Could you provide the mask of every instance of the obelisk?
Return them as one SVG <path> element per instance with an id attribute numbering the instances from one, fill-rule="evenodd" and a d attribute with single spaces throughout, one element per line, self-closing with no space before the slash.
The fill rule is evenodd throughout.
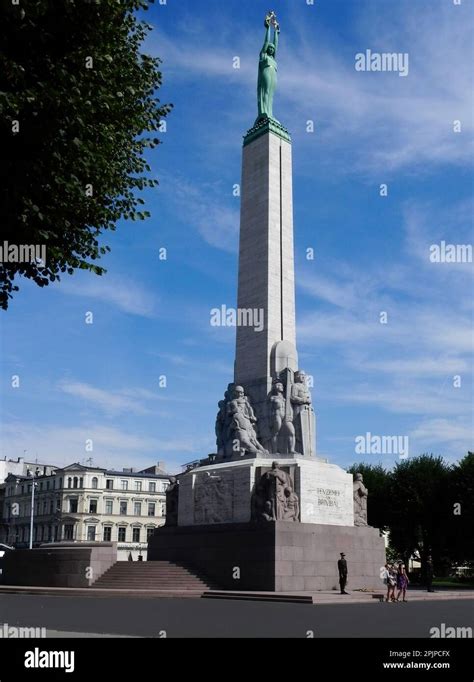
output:
<path id="1" fill-rule="evenodd" d="M 248 311 L 241 319 L 252 319 L 249 310 L 259 319 L 256 310 L 264 318 L 263 328 L 239 323 L 237 327 L 234 383 L 243 386 L 261 423 L 265 419 L 264 406 L 276 374 L 287 367 L 294 372 L 298 366 L 295 331 L 295 302 L 292 183 L 292 151 L 290 134 L 273 115 L 273 96 L 276 85 L 277 66 L 276 59 L 280 29 L 273 12 L 265 18 L 266 34 L 260 55 L 257 93 L 258 115 L 254 125 L 244 137 L 242 170 L 238 292 L 238 311 Z"/>

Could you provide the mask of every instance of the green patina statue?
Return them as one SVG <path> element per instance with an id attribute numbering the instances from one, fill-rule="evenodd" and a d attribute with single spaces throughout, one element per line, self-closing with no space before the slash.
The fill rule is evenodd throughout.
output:
<path id="1" fill-rule="evenodd" d="M 277 82 L 277 68 L 276 55 L 280 30 L 275 14 L 272 10 L 265 18 L 265 23 L 266 31 L 264 44 L 260 54 L 257 91 L 258 105 L 258 114 L 257 121 L 267 118 L 275 120 L 273 116 L 273 98 Z M 274 30 L 273 41 L 271 41 L 271 30 L 272 26 Z"/>

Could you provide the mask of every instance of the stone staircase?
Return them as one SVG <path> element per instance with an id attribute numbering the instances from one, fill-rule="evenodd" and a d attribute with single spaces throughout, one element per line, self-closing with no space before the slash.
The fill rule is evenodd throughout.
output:
<path id="1" fill-rule="evenodd" d="M 119 561 L 114 564 L 92 584 L 91 588 L 98 589 L 155 590 L 162 590 L 178 592 L 185 591 L 197 591 L 202 592 L 216 588 L 213 584 L 203 576 L 188 566 L 167 561 L 132 562 L 126 561 Z"/>

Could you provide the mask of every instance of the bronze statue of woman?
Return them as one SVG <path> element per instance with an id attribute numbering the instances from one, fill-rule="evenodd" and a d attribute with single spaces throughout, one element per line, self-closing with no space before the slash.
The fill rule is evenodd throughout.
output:
<path id="1" fill-rule="evenodd" d="M 257 91 L 258 105 L 258 116 L 257 120 L 267 118 L 273 119 L 273 96 L 276 88 L 277 80 L 277 68 L 276 55 L 278 44 L 278 37 L 280 30 L 274 12 L 270 12 L 265 19 L 266 32 L 264 44 L 260 54 Z M 271 42 L 271 29 L 272 25 L 274 29 L 273 40 Z"/>

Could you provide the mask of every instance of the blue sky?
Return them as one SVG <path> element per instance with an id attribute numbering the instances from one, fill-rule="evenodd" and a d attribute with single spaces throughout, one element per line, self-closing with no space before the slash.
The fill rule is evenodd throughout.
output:
<path id="1" fill-rule="evenodd" d="M 355 437 L 364 434 L 409 436 L 410 456 L 429 451 L 455 461 L 472 448 L 472 263 L 430 263 L 429 246 L 444 241 L 455 244 L 472 244 L 473 186 L 472 151 L 472 3 L 465 0 L 458 6 L 448 0 L 314 0 L 280 0 L 273 5 L 282 27 L 278 57 L 279 77 L 274 114 L 291 131 L 293 143 L 297 329 L 300 364 L 314 378 L 313 399 L 318 421 L 317 453 L 344 467 L 361 460 L 393 466 L 399 455 L 355 454 Z M 108 467 L 145 466 L 161 459 L 174 472 L 184 463 L 213 452 L 216 406 L 232 376 L 235 329 L 209 326 L 211 308 L 236 305 L 239 199 L 233 196 L 233 185 L 240 182 L 242 136 L 255 120 L 257 64 L 268 2 L 258 0 L 169 0 L 145 13 L 154 28 L 145 50 L 163 58 L 164 85 L 159 97 L 175 104 L 160 145 L 149 157 L 160 187 L 144 194 L 152 218 L 143 223 L 121 223 L 116 232 L 102 238 L 113 250 L 102 262 L 109 272 L 102 278 L 79 273 L 43 290 L 25 281 L 2 320 L 2 456 L 23 456 L 63 465 L 92 456 L 95 464 Z M 366 51 L 409 53 L 409 75 L 355 71 L 355 54 Z M 11 388 L 11 376 L 20 376 L 20 388 Z M 388 197 L 378 194 L 381 183 L 388 184 Z M 461 133 L 453 132 L 453 120 L 461 120 Z M 167 248 L 167 261 L 158 259 L 161 247 Z M 314 248 L 314 261 L 306 260 L 306 249 Z M 93 324 L 84 323 L 87 311 L 93 312 Z M 307 120 L 314 120 L 314 133 L 307 133 Z M 93 440 L 93 452 L 84 450 L 87 439 Z M 380 312 L 387 312 L 387 324 L 380 324 Z M 240 57 L 240 69 L 232 68 L 235 56 Z"/>

